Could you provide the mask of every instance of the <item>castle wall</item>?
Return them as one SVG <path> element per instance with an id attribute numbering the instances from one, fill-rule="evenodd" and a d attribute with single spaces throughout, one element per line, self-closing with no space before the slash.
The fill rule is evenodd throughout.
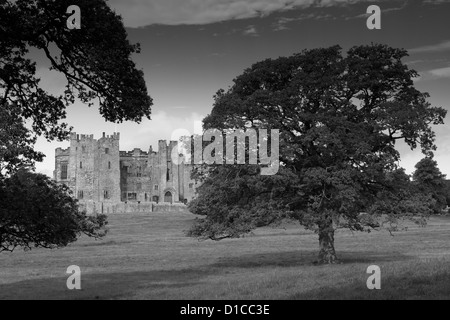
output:
<path id="1" fill-rule="evenodd" d="M 149 212 L 158 211 L 169 211 L 167 205 L 174 205 L 192 199 L 194 195 L 194 182 L 190 177 L 192 166 L 184 164 L 181 160 L 173 162 L 171 156 L 172 150 L 177 147 L 177 142 L 171 141 L 168 146 L 165 140 L 159 140 L 158 151 L 154 152 L 151 147 L 148 153 L 138 149 L 128 152 L 120 151 L 119 145 L 120 135 L 104 136 L 97 140 L 91 135 L 79 135 L 72 133 L 70 137 L 70 148 L 65 150 L 58 148 L 55 152 L 55 165 L 54 178 L 59 183 L 63 183 L 69 186 L 80 203 L 89 213 Z"/>
<path id="2" fill-rule="evenodd" d="M 121 152 L 120 159 L 120 166 L 121 168 L 120 173 L 121 201 L 152 202 L 151 194 L 152 182 L 150 173 L 148 169 L 148 153 L 136 148 L 134 151 L 126 153 L 127 152 Z"/>
<path id="3" fill-rule="evenodd" d="M 95 140 L 92 135 L 80 135 L 72 134 L 70 142 L 70 157 L 69 161 L 70 173 L 70 186 L 73 190 L 77 198 L 81 201 L 96 201 L 111 202 L 115 203 L 120 201 L 120 174 L 119 151 L 119 133 L 109 137 L 104 135 L 101 139 Z"/>
<path id="4" fill-rule="evenodd" d="M 55 169 L 53 173 L 54 179 L 55 180 L 61 182 L 59 183 L 64 183 L 68 184 L 70 179 L 69 176 L 70 171 L 69 167 L 70 155 L 70 149 L 65 149 L 59 148 L 55 150 Z M 63 177 L 63 168 L 65 165 L 64 175 Z"/>

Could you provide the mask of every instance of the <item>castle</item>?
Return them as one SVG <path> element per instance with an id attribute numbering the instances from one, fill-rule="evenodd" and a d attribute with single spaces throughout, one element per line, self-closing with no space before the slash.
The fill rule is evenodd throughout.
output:
<path id="1" fill-rule="evenodd" d="M 67 150 L 59 148 L 55 150 L 55 165 L 54 178 L 58 183 L 67 185 L 72 191 L 82 207 L 90 214 L 97 213 L 107 213 L 148 212 L 166 210 L 182 209 L 185 203 L 194 197 L 196 184 L 191 178 L 192 165 L 183 162 L 182 154 L 174 164 L 171 156 L 173 148 L 177 148 L 177 141 L 171 141 L 168 146 L 165 140 L 159 140 L 157 153 L 150 147 L 148 152 L 138 149 L 128 152 L 120 151 L 119 146 L 120 134 L 104 135 L 96 141 L 93 135 L 79 135 L 73 132 L 70 136 L 70 146 Z"/>

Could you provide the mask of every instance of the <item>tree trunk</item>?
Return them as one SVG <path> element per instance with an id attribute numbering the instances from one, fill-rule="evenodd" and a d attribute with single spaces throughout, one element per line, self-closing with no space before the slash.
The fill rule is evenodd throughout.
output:
<path id="1" fill-rule="evenodd" d="M 327 219 L 327 220 L 320 224 L 319 225 L 319 240 L 320 250 L 317 264 L 333 264 L 338 263 L 338 261 L 335 250 L 334 245 L 334 231 L 333 224 L 331 219 Z"/>

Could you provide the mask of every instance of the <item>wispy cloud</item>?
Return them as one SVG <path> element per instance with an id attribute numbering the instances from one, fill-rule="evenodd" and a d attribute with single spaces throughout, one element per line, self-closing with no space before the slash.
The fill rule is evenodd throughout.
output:
<path id="1" fill-rule="evenodd" d="M 450 78 L 450 67 L 444 67 L 446 68 L 441 68 L 430 70 L 429 73 L 434 76 L 440 78 Z"/>
<path id="2" fill-rule="evenodd" d="M 450 40 L 448 40 L 437 44 L 424 46 L 418 47 L 408 50 L 411 53 L 426 53 L 435 52 L 450 51 Z"/>
<path id="3" fill-rule="evenodd" d="M 292 18 L 284 17 L 279 18 L 272 26 L 273 27 L 273 31 L 277 31 L 290 30 L 290 24 L 294 23 L 298 21 L 309 20 L 326 20 L 331 19 L 334 17 L 329 14 L 322 14 L 319 12 L 315 13 L 307 13 L 301 14 L 296 17 Z"/>
<path id="4" fill-rule="evenodd" d="M 427 70 L 421 71 L 419 77 L 414 79 L 415 82 L 429 81 L 433 80 L 442 79 L 450 79 L 450 67 L 441 67 L 443 68 L 438 68 Z"/>
<path id="5" fill-rule="evenodd" d="M 243 35 L 250 36 L 259 36 L 258 32 L 255 26 L 253 25 L 248 26 L 243 32 Z"/>
<path id="6" fill-rule="evenodd" d="M 398 7 L 387 8 L 383 7 L 382 10 L 383 15 L 386 14 L 399 11 L 405 9 L 407 6 L 408 1 L 406 1 L 402 6 Z M 351 17 L 346 17 L 345 20 L 348 20 L 362 18 L 366 19 L 374 13 L 366 13 L 367 12 Z"/>
<path id="7" fill-rule="evenodd" d="M 308 7 L 312 6 L 319 7 L 326 7 L 336 5 L 351 4 L 356 2 L 352 0 L 243 0 L 154 0 L 150 1 L 146 0 L 110 0 L 111 6 L 122 16 L 127 27 L 140 27 L 153 24 L 165 24 L 169 25 L 190 24 L 205 24 L 235 19 L 241 19 L 265 16 L 274 12 Z M 368 2 L 370 0 L 362 0 Z"/>
<path id="8" fill-rule="evenodd" d="M 450 0 L 424 0 L 424 3 L 433 4 L 439 4 L 450 3 Z"/>
<path id="9" fill-rule="evenodd" d="M 288 24 L 293 21 L 300 20 L 297 18 L 291 18 L 283 17 L 277 20 L 273 25 L 274 31 L 278 31 L 289 30 Z"/>

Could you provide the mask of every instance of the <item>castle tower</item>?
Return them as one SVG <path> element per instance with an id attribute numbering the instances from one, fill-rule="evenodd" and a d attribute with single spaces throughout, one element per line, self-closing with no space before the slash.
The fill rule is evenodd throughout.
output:
<path id="1" fill-rule="evenodd" d="M 70 148 L 67 150 L 57 150 L 57 169 L 60 162 L 59 168 L 65 168 L 64 165 L 67 165 L 67 179 L 58 179 L 57 181 L 66 183 L 72 190 L 81 203 L 90 201 L 95 202 L 120 202 L 120 177 L 119 154 L 119 147 L 120 133 L 114 133 L 111 137 L 104 134 L 99 140 L 95 140 L 93 135 L 79 135 L 73 132 L 70 137 Z M 97 208 L 99 212 L 102 208 Z M 58 168 L 55 173 L 58 174 Z"/>

